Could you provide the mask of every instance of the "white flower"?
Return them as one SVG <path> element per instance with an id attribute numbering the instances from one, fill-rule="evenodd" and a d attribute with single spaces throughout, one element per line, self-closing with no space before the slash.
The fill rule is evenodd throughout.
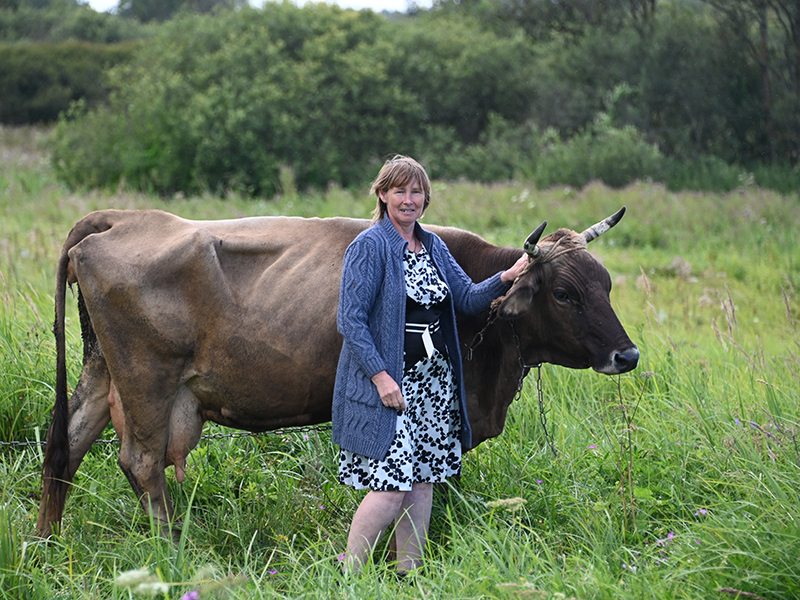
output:
<path id="1" fill-rule="evenodd" d="M 133 592 L 150 596 L 156 596 L 160 594 L 164 595 L 169 592 L 169 585 L 160 581 L 141 582 L 134 590 Z"/>
<path id="2" fill-rule="evenodd" d="M 130 587 L 146 581 L 152 576 L 148 568 L 141 568 L 143 569 L 138 569 L 126 571 L 119 574 L 116 580 L 116 584 L 121 587 Z"/>

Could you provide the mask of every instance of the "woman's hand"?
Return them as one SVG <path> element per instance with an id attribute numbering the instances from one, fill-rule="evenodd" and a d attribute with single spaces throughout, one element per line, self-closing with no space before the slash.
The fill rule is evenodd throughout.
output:
<path id="1" fill-rule="evenodd" d="M 528 265 L 529 259 L 527 254 L 523 254 L 511 268 L 501 274 L 501 281 L 508 285 L 512 284 L 516 279 Z"/>
<path id="2" fill-rule="evenodd" d="M 378 373 L 371 378 L 372 382 L 376 387 L 384 406 L 401 411 L 403 411 L 407 408 L 400 388 L 393 378 L 384 370 Z"/>

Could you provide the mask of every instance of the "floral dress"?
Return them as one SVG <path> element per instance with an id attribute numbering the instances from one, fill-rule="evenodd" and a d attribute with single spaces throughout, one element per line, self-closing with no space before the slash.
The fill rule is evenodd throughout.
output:
<path id="1" fill-rule="evenodd" d="M 438 483 L 461 472 L 461 445 L 458 435 L 461 419 L 454 380 L 439 319 L 451 303 L 447 286 L 440 278 L 425 247 L 417 254 L 405 250 L 404 263 L 406 291 L 406 321 L 402 391 L 406 404 L 406 410 L 398 413 L 395 435 L 387 455 L 381 460 L 373 459 L 345 450 L 340 450 L 339 469 L 339 482 L 355 488 L 382 491 L 410 491 L 413 482 Z"/>

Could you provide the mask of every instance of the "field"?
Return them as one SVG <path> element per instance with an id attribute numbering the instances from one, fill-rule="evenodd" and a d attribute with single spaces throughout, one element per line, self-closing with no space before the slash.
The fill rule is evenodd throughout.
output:
<path id="1" fill-rule="evenodd" d="M 75 220 L 94 209 L 159 207 L 192 219 L 274 214 L 369 216 L 371 198 L 336 188 L 305 196 L 283 181 L 284 195 L 270 202 L 231 197 L 159 198 L 120 191 L 70 192 L 56 181 L 42 146 L 47 131 L 0 129 L 0 442 L 0 598 L 185 598 L 269 598 L 638 599 L 757 598 L 787 600 L 800 597 L 800 335 L 800 196 L 783 196 L 747 185 L 729 194 L 672 193 L 648 181 L 618 191 L 594 183 L 581 190 L 560 187 L 540 191 L 522 181 L 486 187 L 463 182 L 434 182 L 433 202 L 423 221 L 467 228 L 498 244 L 518 247 L 539 222 L 580 230 L 626 205 L 629 210 L 619 226 L 589 246 L 613 276 L 612 303 L 643 356 L 638 369 L 619 378 L 545 365 L 541 374 L 547 421 L 558 455 L 551 454 L 541 428 L 534 373 L 527 378 L 521 399 L 512 406 L 505 432 L 466 455 L 461 485 L 436 497 L 426 567 L 411 581 L 399 581 L 381 558 L 358 576 L 342 577 L 337 558 L 343 551 L 348 524 L 361 495 L 335 483 L 335 448 L 326 429 L 237 437 L 215 425 L 190 456 L 186 482 L 178 486 L 170 469 L 169 486 L 185 528 L 179 544 L 166 540 L 144 515 L 116 461 L 117 444 L 94 445 L 77 474 L 61 533 L 47 544 L 32 536 L 39 500 L 42 445 L 54 396 L 55 350 L 50 332 L 56 256 Z M 79 375 L 81 346 L 73 297 L 68 293 L 67 351 L 71 387 Z"/>

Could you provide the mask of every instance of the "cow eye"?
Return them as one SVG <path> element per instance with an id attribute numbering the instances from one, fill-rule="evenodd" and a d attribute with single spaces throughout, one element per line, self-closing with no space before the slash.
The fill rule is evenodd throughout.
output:
<path id="1" fill-rule="evenodd" d="M 555 297 L 557 301 L 566 303 L 570 302 L 570 299 L 568 294 L 563 290 L 554 290 L 554 297 Z"/>

